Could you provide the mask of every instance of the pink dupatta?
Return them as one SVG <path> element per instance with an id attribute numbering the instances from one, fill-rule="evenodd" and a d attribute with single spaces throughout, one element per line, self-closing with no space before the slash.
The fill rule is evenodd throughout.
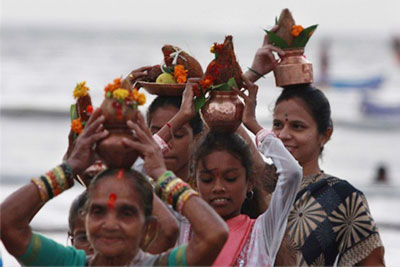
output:
<path id="1" fill-rule="evenodd" d="M 227 241 L 212 266 L 233 266 L 240 254 L 245 244 L 248 239 L 254 224 L 255 220 L 251 219 L 246 215 L 241 214 L 226 221 L 229 228 L 229 236 Z"/>

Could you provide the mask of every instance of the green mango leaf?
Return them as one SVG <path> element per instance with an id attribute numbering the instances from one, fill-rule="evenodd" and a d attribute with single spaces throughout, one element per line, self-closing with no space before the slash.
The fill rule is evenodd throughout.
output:
<path id="1" fill-rule="evenodd" d="M 318 26 L 318 24 L 314 25 L 313 25 L 303 30 L 299 35 L 299 36 L 294 39 L 293 43 L 293 47 L 305 47 L 309 39 L 312 35 L 309 34 L 313 32 L 314 32 Z"/>
<path id="2" fill-rule="evenodd" d="M 287 48 L 288 48 L 288 45 L 285 40 L 280 37 L 273 32 L 267 30 L 263 30 L 267 33 L 268 37 L 270 43 L 282 49 Z"/>
<path id="3" fill-rule="evenodd" d="M 233 90 L 232 87 L 238 88 L 239 89 L 234 77 L 232 77 L 228 80 L 227 84 L 230 86 L 231 90 Z"/>
<path id="4" fill-rule="evenodd" d="M 76 104 L 72 104 L 70 107 L 70 114 L 71 122 L 76 119 L 78 118 L 77 112 L 76 109 Z"/>
<path id="5" fill-rule="evenodd" d="M 212 90 L 218 90 L 222 87 L 223 87 L 225 83 L 222 83 L 217 85 L 213 85 L 209 88 Z"/>
<path id="6" fill-rule="evenodd" d="M 205 103 L 206 101 L 205 95 L 204 94 L 199 97 L 197 97 L 194 99 L 194 103 L 195 113 L 197 113 Z"/>

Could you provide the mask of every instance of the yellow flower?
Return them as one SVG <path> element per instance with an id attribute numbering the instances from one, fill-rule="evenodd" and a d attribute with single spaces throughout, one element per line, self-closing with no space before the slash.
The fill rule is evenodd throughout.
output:
<path id="1" fill-rule="evenodd" d="M 146 100 L 146 97 L 144 93 L 140 93 L 139 92 L 137 101 L 139 105 L 141 105 L 145 104 Z"/>
<path id="2" fill-rule="evenodd" d="M 129 90 L 120 88 L 112 92 L 113 94 L 113 98 L 117 99 L 118 100 L 125 100 L 129 95 Z"/>
<path id="3" fill-rule="evenodd" d="M 77 84 L 73 92 L 73 95 L 75 99 L 79 98 L 80 97 L 86 96 L 89 89 L 86 85 L 86 81 L 84 81 L 82 82 Z"/>
<path id="4" fill-rule="evenodd" d="M 210 48 L 210 52 L 213 53 L 215 53 L 215 47 L 213 44 Z"/>
<path id="5" fill-rule="evenodd" d="M 187 80 L 187 74 L 188 70 L 185 70 L 183 65 L 176 65 L 174 68 L 174 74 L 173 74 L 176 79 L 178 83 L 185 83 Z"/>

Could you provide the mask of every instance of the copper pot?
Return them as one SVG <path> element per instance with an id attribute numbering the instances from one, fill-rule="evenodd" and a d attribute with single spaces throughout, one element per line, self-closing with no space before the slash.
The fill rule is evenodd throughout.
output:
<path id="1" fill-rule="evenodd" d="M 276 86 L 285 86 L 289 85 L 298 84 L 313 83 L 313 71 L 312 64 L 305 58 L 304 53 L 304 48 L 292 48 L 290 49 L 284 49 L 285 53 L 285 56 L 281 57 L 281 60 L 274 69 L 274 74 L 275 78 Z"/>
<path id="2" fill-rule="evenodd" d="M 237 92 L 217 91 L 213 90 L 210 97 L 205 104 L 201 109 L 201 115 L 202 119 L 206 124 L 210 131 L 230 132 L 234 132 L 240 126 L 243 112 L 244 106 L 242 102 L 239 98 Z"/>
<path id="3" fill-rule="evenodd" d="M 127 120 L 137 121 L 138 110 L 129 106 L 124 103 L 122 104 L 116 100 L 107 98 L 103 102 L 101 106 L 102 113 L 106 118 L 103 127 L 109 131 L 109 136 L 101 141 L 97 144 L 96 150 L 102 161 L 106 164 L 108 168 L 130 168 L 134 162 L 135 162 L 139 155 L 138 151 L 132 149 L 125 146 L 122 142 L 122 138 L 126 137 L 134 140 L 132 132 L 126 125 Z"/>

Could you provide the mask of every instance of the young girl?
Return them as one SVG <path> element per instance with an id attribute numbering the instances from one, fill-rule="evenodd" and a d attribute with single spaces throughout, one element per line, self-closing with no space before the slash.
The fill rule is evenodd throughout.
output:
<path id="1" fill-rule="evenodd" d="M 242 207 L 246 199 L 251 199 L 253 195 L 253 186 L 255 186 L 255 178 L 252 172 L 252 156 L 246 142 L 237 134 L 208 133 L 195 151 L 192 168 L 195 174 L 196 184 L 200 195 L 226 222 L 230 230 L 229 237 L 227 242 L 213 265 L 218 266 L 273 266 L 279 248 L 286 228 L 287 218 L 299 185 L 302 171 L 300 166 L 274 134 L 262 128 L 257 122 L 255 119 L 244 125 L 257 135 L 257 141 L 258 149 L 267 157 L 271 158 L 277 168 L 278 182 L 267 210 L 255 220 L 242 213 Z M 181 224 L 181 232 L 178 244 L 184 244 L 192 240 L 192 225 L 188 222 L 183 220 Z M 243 114 L 250 114 L 247 106 Z"/>
<path id="2" fill-rule="evenodd" d="M 155 232 L 156 220 L 152 215 L 153 189 L 144 176 L 136 171 L 126 170 L 107 170 L 96 177 L 91 183 L 88 189 L 88 197 L 85 207 L 86 232 L 94 251 L 93 255 L 88 258 L 83 250 L 63 246 L 41 235 L 32 232 L 29 223 L 40 208 L 50 199 L 73 185 L 73 175 L 82 173 L 92 162 L 94 144 L 109 134 L 102 126 L 105 117 L 101 115 L 101 110 L 97 109 L 92 115 L 82 134 L 78 138 L 73 150 L 64 163 L 16 191 L 3 202 L 0 209 L 1 221 L 1 240 L 9 252 L 25 265 L 80 266 L 109 265 L 207 265 L 212 263 L 225 242 L 228 234 L 226 225 L 212 209 L 203 201 L 196 194 L 187 184 L 166 170 L 159 147 L 153 140 L 150 131 L 146 128 L 143 118 L 134 127 L 139 141 L 124 140 L 125 144 L 133 147 L 142 153 L 147 171 L 158 183 L 158 192 L 191 222 L 194 230 L 194 239 L 189 244 L 158 255 L 144 253 L 139 247 L 146 247 L 151 241 Z M 208 229 L 211 224 L 212 232 Z"/>

